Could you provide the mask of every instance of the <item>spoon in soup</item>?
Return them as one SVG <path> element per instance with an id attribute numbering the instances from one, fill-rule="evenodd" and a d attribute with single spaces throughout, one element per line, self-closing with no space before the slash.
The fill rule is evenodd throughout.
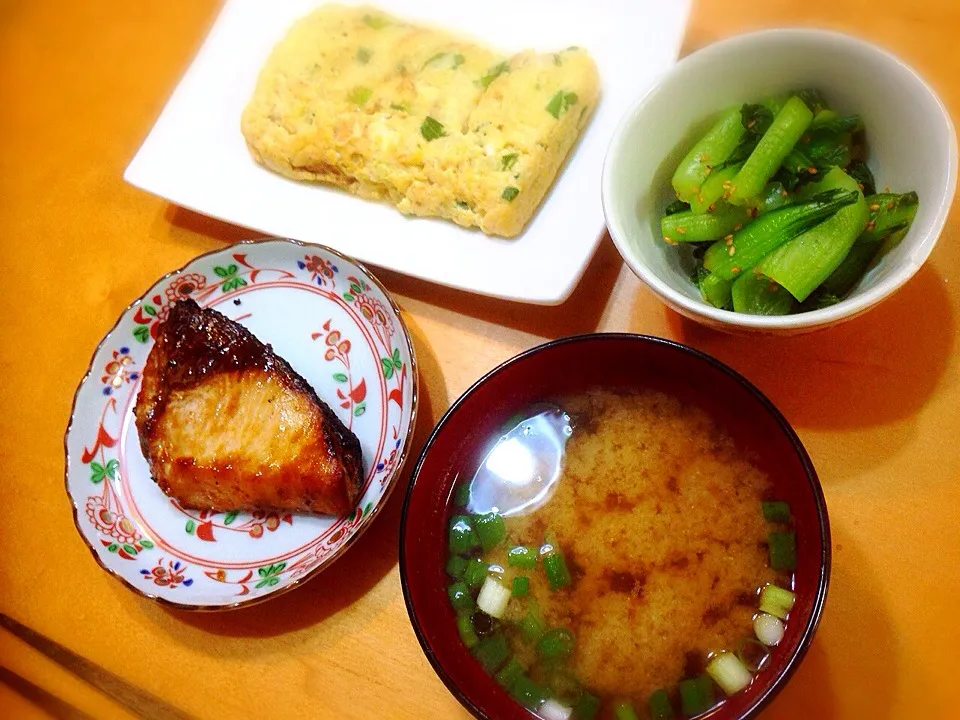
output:
<path id="1" fill-rule="evenodd" d="M 481 514 L 495 511 L 504 516 L 517 516 L 532 512 L 543 506 L 552 496 L 564 464 L 566 442 L 573 432 L 570 416 L 557 406 L 541 406 L 502 435 L 481 463 L 470 484 L 470 493 L 467 508 L 469 512 Z"/>

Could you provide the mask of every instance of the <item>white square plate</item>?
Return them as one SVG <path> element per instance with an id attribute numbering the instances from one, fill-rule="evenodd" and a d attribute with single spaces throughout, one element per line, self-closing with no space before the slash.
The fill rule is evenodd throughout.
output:
<path id="1" fill-rule="evenodd" d="M 602 84 L 600 104 L 551 191 L 523 234 L 511 240 L 492 238 L 446 221 L 405 217 L 389 205 L 369 202 L 332 188 L 290 181 L 254 164 L 240 131 L 240 114 L 252 94 L 261 65 L 292 23 L 322 3 L 315 0 L 228 0 L 193 64 L 179 84 L 124 176 L 129 183 L 190 209 L 271 235 L 326 244 L 363 261 L 435 282 L 491 296 L 539 304 L 558 304 L 570 295 L 594 251 L 605 228 L 600 195 L 601 168 L 608 141 L 623 112 L 676 60 L 689 8 L 689 0 L 485 0 L 484 5 L 430 0 L 380 0 L 377 6 L 397 16 L 457 31 L 508 53 L 528 48 L 550 51 L 576 45 L 586 48 L 598 64 Z"/>

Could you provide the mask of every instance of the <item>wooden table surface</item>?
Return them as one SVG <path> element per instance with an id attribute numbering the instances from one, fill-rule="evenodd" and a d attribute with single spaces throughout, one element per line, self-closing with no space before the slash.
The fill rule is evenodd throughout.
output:
<path id="1" fill-rule="evenodd" d="M 0 1 L 0 240 L 5 260 L 0 313 L 0 465 L 4 487 L 0 523 L 0 612 L 74 651 L 144 693 L 130 700 L 141 714 L 162 714 L 169 706 L 197 717 L 463 718 L 467 715 L 432 672 L 412 632 L 402 598 L 396 561 L 401 488 L 375 524 L 341 562 L 304 587 L 257 607 L 230 613 L 200 615 L 169 611 L 128 591 L 96 566 L 75 530 L 63 488 L 63 437 L 73 393 L 93 349 L 126 305 L 163 273 L 252 233 L 175 207 L 124 184 L 121 174 L 197 49 L 217 12 L 217 0 L 156 0 L 83 2 Z M 820 472 L 832 518 L 834 561 L 830 592 L 819 632 L 802 667 L 765 715 L 772 718 L 957 717 L 956 667 L 960 636 L 960 365 L 956 353 L 960 287 L 957 208 L 928 264 L 896 296 L 858 320 L 819 334 L 791 339 L 734 338 L 703 329 L 666 310 L 623 264 L 606 238 L 571 301 L 557 308 L 526 307 L 477 297 L 382 271 L 378 273 L 404 310 L 419 354 L 423 400 L 415 450 L 450 403 L 477 377 L 504 359 L 544 340 L 591 331 L 635 331 L 677 339 L 713 354 L 742 372 L 772 398 L 796 428 Z M 804 23 L 848 30 L 884 45 L 916 67 L 937 89 L 956 121 L 960 116 L 960 4 L 953 0 L 699 0 L 692 11 L 683 52 L 746 29 Z M 11 634 L 0 629 L 0 716 L 62 716 L 72 708 L 96 717 L 127 717 L 131 712 Z"/>

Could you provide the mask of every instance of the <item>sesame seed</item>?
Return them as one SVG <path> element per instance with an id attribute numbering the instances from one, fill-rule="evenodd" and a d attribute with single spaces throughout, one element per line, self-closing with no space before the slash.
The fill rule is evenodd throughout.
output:
<path id="1" fill-rule="evenodd" d="M 870 211 L 877 211 L 880 209 L 880 205 L 875 203 L 869 206 Z"/>
<path id="2" fill-rule="evenodd" d="M 703 196 L 698 194 L 697 199 L 699 203 L 703 203 Z"/>
<path id="3" fill-rule="evenodd" d="M 735 255 L 736 249 L 733 245 L 730 245 L 728 249 L 728 255 L 731 257 Z"/>
<path id="4" fill-rule="evenodd" d="M 889 210 L 892 210 L 895 206 L 895 202 L 891 201 L 891 202 L 887 204 L 886 208 Z"/>
<path id="5" fill-rule="evenodd" d="M 747 128 L 751 128 L 756 124 L 756 120 L 755 119 L 751 119 L 747 124 Z"/>
<path id="6" fill-rule="evenodd" d="M 733 234 L 727 234 L 724 239 L 728 244 L 732 242 L 733 240 Z"/>
<path id="7" fill-rule="evenodd" d="M 818 172 L 816 167 L 811 166 L 807 168 L 808 173 L 811 174 L 817 174 L 817 172 Z"/>
<path id="8" fill-rule="evenodd" d="M 742 224 L 737 223 L 739 224 L 735 225 L 733 229 L 735 232 L 740 230 L 741 228 L 742 230 Z"/>
<path id="9" fill-rule="evenodd" d="M 872 230 L 876 227 L 876 223 L 873 221 L 869 221 L 871 222 L 868 222 L 865 229 L 868 230 Z"/>
<path id="10" fill-rule="evenodd" d="M 738 267 L 733 267 L 729 270 L 732 274 L 736 274 L 740 272 L 741 269 Z"/>
<path id="11" fill-rule="evenodd" d="M 669 245 L 676 245 L 677 243 L 672 238 L 664 236 L 664 242 Z"/>
<path id="12" fill-rule="evenodd" d="M 862 183 L 858 183 L 857 186 L 860 191 L 863 192 L 864 188 L 863 184 Z"/>
<path id="13" fill-rule="evenodd" d="M 682 235 L 686 234 L 686 231 L 684 227 L 677 227 L 676 230 L 677 233 Z"/>
<path id="14" fill-rule="evenodd" d="M 712 203 L 707 207 L 708 212 L 714 212 L 716 208 L 715 206 L 716 205 Z"/>
<path id="15" fill-rule="evenodd" d="M 789 194 L 785 189 L 781 191 L 782 198 L 783 197 L 788 197 L 789 195 Z"/>

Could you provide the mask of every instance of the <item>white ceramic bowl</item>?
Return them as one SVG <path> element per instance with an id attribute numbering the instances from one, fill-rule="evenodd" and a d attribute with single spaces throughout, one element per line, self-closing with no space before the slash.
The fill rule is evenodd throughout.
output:
<path id="1" fill-rule="evenodd" d="M 790 334 L 812 331 L 856 317 L 892 294 L 916 273 L 931 253 L 946 220 L 957 182 L 957 140 L 950 116 L 932 89 L 909 67 L 889 53 L 859 39 L 832 32 L 806 29 L 777 29 L 741 35 L 713 44 L 687 57 L 634 105 L 616 130 L 607 153 L 602 178 L 603 205 L 610 234 L 627 264 L 666 304 L 687 317 L 718 329 Z M 709 127 L 711 116 L 724 107 L 808 87 L 818 87 L 841 114 L 859 113 L 865 120 L 869 163 L 879 188 L 902 192 L 915 189 L 921 201 L 912 228 L 897 249 L 884 258 L 842 302 L 822 310 L 777 317 L 747 315 L 716 309 L 702 301 L 677 250 L 664 244 L 658 229 L 664 206 L 673 198 L 669 179 L 686 150 Z"/>

